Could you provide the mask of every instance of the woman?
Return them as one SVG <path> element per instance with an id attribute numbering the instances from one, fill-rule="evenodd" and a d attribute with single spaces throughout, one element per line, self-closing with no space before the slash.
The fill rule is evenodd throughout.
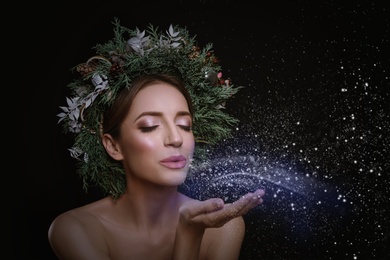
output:
<path id="1" fill-rule="evenodd" d="M 116 191 L 118 185 L 104 182 L 116 176 L 113 168 L 121 166 L 124 172 L 124 190 L 119 193 L 111 192 L 111 195 L 92 203 L 68 211 L 55 218 L 49 229 L 49 241 L 56 255 L 61 259 L 228 259 L 238 259 L 245 230 L 245 225 L 242 215 L 262 203 L 263 190 L 258 190 L 247 194 L 233 203 L 225 204 L 221 198 L 213 198 L 203 201 L 193 199 L 178 191 L 178 186 L 184 182 L 193 158 L 195 146 L 195 138 L 193 129 L 194 113 L 188 87 L 177 76 L 164 73 L 141 73 L 131 81 L 131 87 L 123 87 L 115 93 L 115 88 L 109 88 L 107 83 L 115 78 L 112 74 L 104 75 L 95 63 L 94 69 L 100 73 L 90 74 L 95 88 L 92 94 L 80 94 L 77 99 L 68 100 L 69 107 L 65 109 L 67 118 L 61 113 L 61 120 L 68 120 L 68 125 L 78 134 L 80 147 L 81 140 L 87 141 L 86 135 L 91 135 L 98 139 L 110 162 L 99 165 L 97 161 L 94 149 L 87 145 L 80 150 L 85 151 L 83 165 L 113 171 L 100 181 L 100 186 Z M 100 117 L 96 131 L 91 126 L 96 111 L 100 111 L 105 108 Z M 104 95 L 111 98 L 109 105 L 102 105 Z M 114 58 L 110 57 L 110 71 L 112 71 Z M 98 179 L 99 171 L 92 178 Z M 75 109 L 76 103 L 82 107 Z M 129 68 L 123 63 L 123 68 Z M 111 166 L 105 168 L 101 165 Z M 81 125 L 74 124 L 78 121 Z"/>

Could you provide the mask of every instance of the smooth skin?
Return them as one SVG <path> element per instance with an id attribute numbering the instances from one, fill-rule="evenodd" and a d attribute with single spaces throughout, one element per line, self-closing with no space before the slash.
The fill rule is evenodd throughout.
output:
<path id="1" fill-rule="evenodd" d="M 233 203 L 225 204 L 222 199 L 217 198 L 201 201 L 190 198 L 179 192 L 177 188 L 186 178 L 194 149 L 194 137 L 192 131 L 192 120 L 186 100 L 178 90 L 165 83 L 155 83 L 140 90 L 135 98 L 121 129 L 121 138 L 115 139 L 107 133 L 102 138 L 102 143 L 111 157 L 122 162 L 126 173 L 126 191 L 116 202 L 110 197 L 70 210 L 58 216 L 52 223 L 49 229 L 49 241 L 58 259 L 146 259 L 151 260 L 178 259 L 238 260 L 245 233 L 245 225 L 242 215 L 262 203 L 263 189 L 247 194 Z M 172 156 L 181 156 L 185 161 L 164 163 L 163 160 Z"/>

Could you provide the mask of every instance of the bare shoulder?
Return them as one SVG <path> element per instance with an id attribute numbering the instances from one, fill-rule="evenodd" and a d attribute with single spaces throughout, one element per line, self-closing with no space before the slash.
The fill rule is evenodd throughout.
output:
<path id="1" fill-rule="evenodd" d="M 98 201 L 67 211 L 57 216 L 52 222 L 50 227 L 50 231 L 55 231 L 65 229 L 69 227 L 69 225 L 75 228 L 79 227 L 82 228 L 88 227 L 92 225 L 99 225 L 100 222 L 98 218 L 99 213 L 101 208 L 104 208 L 106 203 L 106 198 Z"/>
<path id="2" fill-rule="evenodd" d="M 97 215 L 98 213 L 97 208 L 101 207 L 104 201 L 99 201 L 84 206 L 67 211 L 57 216 L 50 225 L 48 233 L 48 238 L 53 250 L 59 258 L 66 259 L 81 259 L 98 256 L 102 258 L 101 254 L 107 253 L 108 249 L 105 237 L 106 237 L 105 230 Z"/>
<path id="3" fill-rule="evenodd" d="M 56 217 L 53 221 L 50 226 L 49 233 L 49 237 L 55 235 L 59 232 L 64 232 L 71 226 L 73 231 L 78 228 L 84 228 L 90 225 L 98 224 L 98 220 L 95 215 L 87 210 L 83 207 L 72 209 L 61 214 Z M 68 233 L 70 232 L 65 232 Z"/>

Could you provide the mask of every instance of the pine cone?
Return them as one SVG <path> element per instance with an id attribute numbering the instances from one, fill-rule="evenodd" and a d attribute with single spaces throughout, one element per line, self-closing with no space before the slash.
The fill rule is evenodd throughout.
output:
<path id="1" fill-rule="evenodd" d="M 92 72 L 93 72 L 94 68 L 90 65 L 86 63 L 84 63 L 79 65 L 78 65 L 76 69 L 80 73 L 82 77 L 85 77 Z"/>
<path id="2" fill-rule="evenodd" d="M 193 46 L 191 47 L 192 51 L 189 55 L 189 58 L 193 60 L 194 59 L 198 58 L 200 54 L 200 48 L 197 46 Z"/>
<path id="3" fill-rule="evenodd" d="M 113 75 L 117 75 L 123 72 L 123 70 L 122 66 L 118 63 L 113 63 L 111 67 L 110 68 L 110 73 Z"/>

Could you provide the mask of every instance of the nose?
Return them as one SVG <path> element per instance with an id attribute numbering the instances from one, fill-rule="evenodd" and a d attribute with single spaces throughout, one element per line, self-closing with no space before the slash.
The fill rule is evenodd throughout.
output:
<path id="1" fill-rule="evenodd" d="M 178 147 L 182 145 L 183 141 L 183 139 L 178 126 L 174 125 L 171 125 L 167 127 L 167 132 L 164 143 L 165 146 L 171 146 Z"/>

